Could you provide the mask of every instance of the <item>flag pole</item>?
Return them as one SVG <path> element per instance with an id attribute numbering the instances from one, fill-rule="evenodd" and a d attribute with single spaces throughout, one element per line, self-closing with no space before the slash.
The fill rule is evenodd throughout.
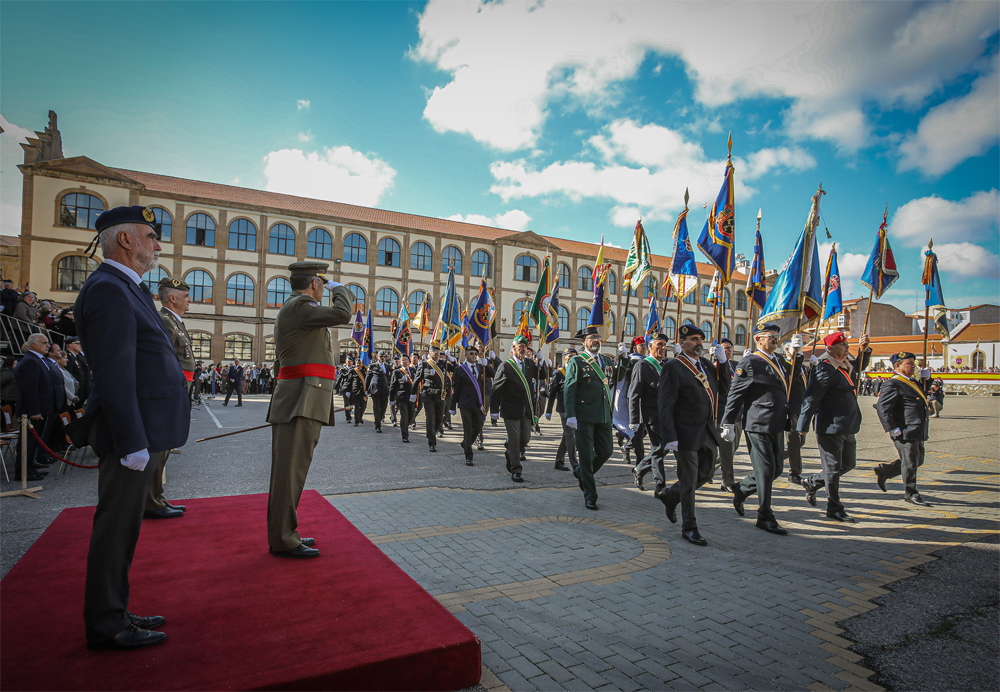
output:
<path id="1" fill-rule="evenodd" d="M 715 343 L 721 344 L 722 334 L 721 327 L 724 320 L 725 310 L 725 299 L 728 282 L 724 273 L 721 274 L 716 299 L 716 306 L 718 314 L 718 320 L 717 325 L 712 325 L 715 331 L 714 338 Z M 732 162 L 732 133 L 730 130 L 727 143 L 728 148 L 727 161 L 727 166 L 733 169 Z M 730 196 L 730 203 L 735 209 L 735 192 L 734 179 L 735 171 L 733 171 L 733 177 L 729 178 L 732 186 L 732 192 Z M 733 245 L 735 245 L 735 215 L 733 221 L 734 226 L 733 235 Z M 730 253 L 735 252 L 735 247 L 730 247 Z M 721 308 L 718 307 L 720 302 L 722 303 Z"/>
<path id="2" fill-rule="evenodd" d="M 822 195 L 826 194 L 822 187 L 822 183 L 820 183 L 816 195 L 816 203 L 814 207 L 814 214 L 810 222 L 810 228 L 805 239 L 804 248 L 805 252 L 811 252 L 812 243 L 819 221 L 819 208 Z M 805 284 L 804 278 L 809 266 L 810 266 L 813 258 L 803 255 L 803 278 L 801 282 L 798 310 L 798 314 L 795 334 L 800 334 L 802 326 L 802 320 L 804 308 L 805 294 L 808 288 Z"/>
<path id="3" fill-rule="evenodd" d="M 626 299 L 624 311 L 621 317 L 622 321 L 619 342 L 625 342 L 625 332 L 631 294 L 631 289 L 628 284 L 628 279 L 623 279 L 623 289 L 626 294 Z M 629 278 L 632 277 L 630 273 Z"/>
<path id="4" fill-rule="evenodd" d="M 925 306 L 924 329 L 922 367 L 927 368 L 927 358 L 929 335 L 929 307 L 930 289 L 928 288 L 925 294 Z M 928 245 L 928 251 L 931 252 L 933 245 L 933 239 L 930 239 Z"/>
<path id="5" fill-rule="evenodd" d="M 753 319 L 753 312 L 755 304 L 750 294 L 747 294 L 747 298 L 749 302 L 749 309 L 747 329 L 747 341 L 746 348 L 751 344 L 750 338 L 752 333 Z M 762 208 L 758 210 L 756 231 L 759 235 L 762 216 Z M 752 276 L 748 279 L 753 280 Z M 751 265 L 751 272 L 753 268 Z"/>

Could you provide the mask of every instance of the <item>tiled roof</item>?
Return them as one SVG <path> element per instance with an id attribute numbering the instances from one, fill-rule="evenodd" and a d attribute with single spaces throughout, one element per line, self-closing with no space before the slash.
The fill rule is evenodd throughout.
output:
<path id="1" fill-rule="evenodd" d="M 968 325 L 958 334 L 952 340 L 956 342 L 995 342 L 1000 341 L 1000 323 L 987 323 L 985 324 L 972 324 Z"/>
<path id="2" fill-rule="evenodd" d="M 20 236 L 0 236 L 0 245 L 5 246 L 19 246 L 21 242 Z"/>

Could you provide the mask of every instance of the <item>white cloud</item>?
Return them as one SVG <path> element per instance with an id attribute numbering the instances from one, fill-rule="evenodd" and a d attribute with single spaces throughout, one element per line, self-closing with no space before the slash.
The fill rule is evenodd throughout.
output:
<path id="1" fill-rule="evenodd" d="M 921 121 L 916 132 L 906 137 L 898 148 L 902 156 L 898 166 L 899 170 L 919 169 L 927 176 L 940 176 L 950 171 L 966 159 L 983 154 L 996 143 L 1000 135 L 1000 73 L 997 68 L 1000 63 L 1000 53 L 993 57 L 990 71 L 976 79 L 970 92 L 964 97 L 953 99 L 931 109 Z"/>
<path id="2" fill-rule="evenodd" d="M 694 86 L 696 99 L 710 108 L 761 96 L 791 100 L 788 120 L 793 135 L 830 140 L 845 152 L 867 144 L 871 131 L 860 107 L 867 105 L 916 107 L 939 88 L 970 70 L 998 25 L 994 3 L 788 2 L 630 2 L 544 3 L 533 0 L 455 2 L 431 0 L 419 19 L 420 41 L 410 55 L 452 75 L 448 84 L 429 91 L 424 116 L 437 131 L 463 132 L 488 145 L 510 151 L 532 146 L 540 135 L 550 104 L 564 96 L 593 110 L 614 102 L 619 84 L 634 77 L 647 54 L 680 57 Z"/>
<path id="3" fill-rule="evenodd" d="M 968 242 L 937 244 L 933 248 L 938 257 L 940 271 L 950 272 L 952 279 L 962 281 L 967 278 L 988 278 L 993 279 L 1000 278 L 1000 256 L 978 245 Z"/>
<path id="4" fill-rule="evenodd" d="M 313 140 L 313 135 L 311 131 L 306 132 L 298 132 L 297 137 L 298 141 L 305 143 Z"/>
<path id="5" fill-rule="evenodd" d="M 21 226 L 21 203 L 23 178 L 17 166 L 23 162 L 23 151 L 19 144 L 27 141 L 27 137 L 36 137 L 34 132 L 11 123 L 0 114 L 0 126 L 4 130 L 0 135 L 0 228 L 5 235 L 19 235 Z"/>
<path id="6" fill-rule="evenodd" d="M 297 110 L 307 110 L 310 106 L 310 100 L 302 99 L 297 100 Z"/>
<path id="7" fill-rule="evenodd" d="M 933 237 L 937 243 L 958 242 L 976 242 L 989 241 L 996 244 L 1000 211 L 1000 193 L 996 188 L 989 191 L 980 191 L 961 201 L 953 202 L 934 195 L 912 200 L 897 209 L 893 216 L 888 230 L 893 239 L 898 239 L 905 245 L 912 247 L 924 246 Z"/>
<path id="8" fill-rule="evenodd" d="M 531 217 L 523 211 L 518 209 L 514 209 L 494 217 L 477 214 L 471 214 L 465 215 L 457 214 L 447 217 L 450 220 L 517 231 L 522 231 L 527 230 Z"/>
<path id="9" fill-rule="evenodd" d="M 6 202 L 0 202 L 0 225 L 3 235 L 20 235 L 22 214 L 20 205 Z"/>
<path id="10" fill-rule="evenodd" d="M 392 186 L 396 171 L 385 162 L 373 155 L 366 155 L 347 146 L 325 148 L 322 152 L 305 152 L 299 149 L 284 149 L 271 152 L 264 157 L 265 189 L 269 191 L 373 207 Z"/>

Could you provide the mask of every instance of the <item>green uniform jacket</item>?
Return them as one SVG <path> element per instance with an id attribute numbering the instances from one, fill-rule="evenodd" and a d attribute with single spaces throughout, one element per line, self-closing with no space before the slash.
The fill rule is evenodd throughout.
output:
<path id="1" fill-rule="evenodd" d="M 578 422 L 612 424 L 612 411 L 605 383 L 611 380 L 606 371 L 612 366 L 611 359 L 601 355 L 597 356 L 602 373 L 598 374 L 594 367 L 584 355 L 577 355 L 571 359 L 566 369 L 566 376 L 563 388 L 565 413 L 567 418 L 576 418 Z"/>
<path id="2" fill-rule="evenodd" d="M 183 323 L 175 314 L 165 307 L 161 307 L 160 313 L 172 341 L 180 365 L 185 374 L 195 372 L 195 360 L 189 336 Z"/>
<path id="3" fill-rule="evenodd" d="M 295 416 L 317 420 L 326 425 L 334 425 L 334 409 L 333 390 L 335 367 L 330 327 L 349 323 L 352 319 L 353 296 L 342 286 L 330 291 L 331 305 L 326 307 L 315 301 L 310 296 L 293 291 L 277 315 L 274 326 L 275 352 L 274 375 L 279 378 L 280 368 L 310 364 L 329 366 L 330 377 L 309 376 L 290 379 L 277 379 L 267 415 L 267 422 L 274 424 L 289 423 Z"/>

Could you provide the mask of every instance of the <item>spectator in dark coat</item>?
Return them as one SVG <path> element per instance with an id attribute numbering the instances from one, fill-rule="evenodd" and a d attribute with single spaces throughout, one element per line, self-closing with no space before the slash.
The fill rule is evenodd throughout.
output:
<path id="1" fill-rule="evenodd" d="M 227 385 L 227 391 L 225 400 L 223 405 L 227 406 L 231 396 L 234 391 L 237 393 L 238 399 L 237 407 L 242 406 L 242 388 L 244 376 L 244 371 L 240 364 L 239 359 L 236 359 L 233 365 L 228 369 L 226 377 Z"/>
<path id="2" fill-rule="evenodd" d="M 46 355 L 50 345 L 47 336 L 40 334 L 31 334 L 26 343 L 27 351 L 15 370 L 15 378 L 21 395 L 14 413 L 18 419 L 23 415 L 27 415 L 41 438 L 45 439 L 59 408 L 60 400 L 65 398 L 64 383 L 60 375 L 59 381 L 55 379 Z M 28 480 L 39 480 L 48 473 L 41 470 L 36 459 L 38 445 L 35 436 L 29 433 L 27 448 L 27 468 Z M 22 444 L 18 444 L 16 451 L 17 463 L 15 471 L 15 480 L 21 480 L 21 456 Z"/>

